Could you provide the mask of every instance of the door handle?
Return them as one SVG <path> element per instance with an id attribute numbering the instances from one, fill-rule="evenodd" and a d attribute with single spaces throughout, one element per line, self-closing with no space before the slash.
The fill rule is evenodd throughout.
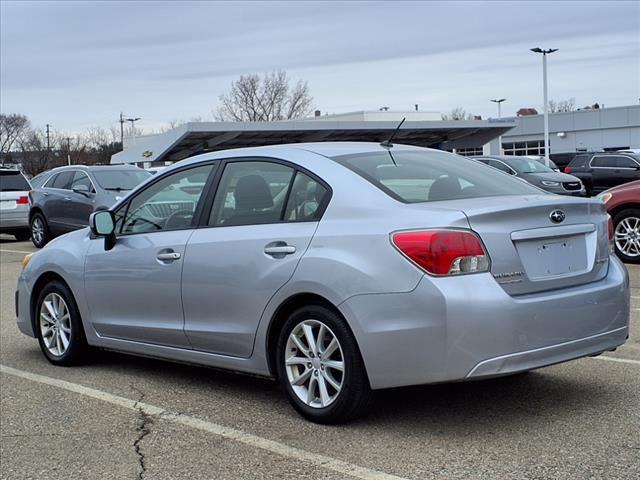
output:
<path id="1" fill-rule="evenodd" d="M 281 245 L 277 246 L 268 246 L 264 248 L 264 253 L 268 255 L 276 256 L 277 255 L 282 256 L 292 254 L 296 252 L 295 246 L 287 245 Z"/>
<path id="2" fill-rule="evenodd" d="M 64 200 L 66 201 L 70 201 L 73 199 L 70 197 L 65 197 Z"/>
<path id="3" fill-rule="evenodd" d="M 177 260 L 181 258 L 181 254 L 177 252 L 167 252 L 163 253 L 159 253 L 156 258 L 160 261 L 167 262 L 171 262 Z"/>

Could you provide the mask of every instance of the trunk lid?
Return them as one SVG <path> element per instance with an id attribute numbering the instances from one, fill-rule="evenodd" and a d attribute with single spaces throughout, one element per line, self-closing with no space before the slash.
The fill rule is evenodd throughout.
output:
<path id="1" fill-rule="evenodd" d="M 607 217 L 603 203 L 596 200 L 550 195 L 490 197 L 443 202 L 464 212 L 472 229 L 479 234 L 491 258 L 491 272 L 496 280 L 509 295 L 519 295 L 575 286 L 600 280 L 606 275 L 608 267 L 609 249 Z M 551 212 L 557 212 L 553 221 Z"/>

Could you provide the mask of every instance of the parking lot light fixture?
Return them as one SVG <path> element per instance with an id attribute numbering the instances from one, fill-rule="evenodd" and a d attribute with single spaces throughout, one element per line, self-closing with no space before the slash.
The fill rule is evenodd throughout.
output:
<path id="1" fill-rule="evenodd" d="M 544 157 L 546 166 L 549 166 L 549 156 L 550 152 L 549 135 L 548 110 L 548 99 L 547 76 L 547 61 L 546 59 L 547 55 L 558 51 L 558 49 L 542 49 L 538 47 L 529 49 L 533 52 L 542 54 L 543 58 L 543 76 L 544 118 L 544 137 L 545 153 Z"/>
<path id="2" fill-rule="evenodd" d="M 498 118 L 501 119 L 501 103 L 507 100 L 505 99 L 507 98 L 502 98 L 500 99 L 492 99 L 489 101 L 496 103 L 498 107 Z M 502 137 L 501 134 L 498 138 L 499 146 L 499 153 L 503 155 L 502 141 Z"/>

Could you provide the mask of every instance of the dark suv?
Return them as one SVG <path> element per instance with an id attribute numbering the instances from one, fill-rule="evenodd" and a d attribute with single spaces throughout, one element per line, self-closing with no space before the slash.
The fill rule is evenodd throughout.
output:
<path id="1" fill-rule="evenodd" d="M 124 165 L 120 166 L 67 166 L 51 170 L 43 184 L 29 193 L 30 204 L 29 221 L 32 241 L 36 247 L 41 248 L 55 236 L 87 226 L 90 214 L 95 210 L 109 207 L 151 175 L 147 172 L 135 166 Z"/>
<path id="2" fill-rule="evenodd" d="M 588 195 L 593 195 L 618 185 L 640 179 L 640 155 L 631 153 L 609 152 L 579 154 L 574 157 L 564 171 L 579 178 L 585 186 Z"/>

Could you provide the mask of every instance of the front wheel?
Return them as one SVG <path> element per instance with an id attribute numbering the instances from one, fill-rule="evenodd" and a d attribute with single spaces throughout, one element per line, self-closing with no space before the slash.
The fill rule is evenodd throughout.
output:
<path id="1" fill-rule="evenodd" d="M 281 330 L 277 350 L 277 360 L 278 378 L 292 405 L 302 416 L 316 423 L 329 424 L 343 423 L 353 419 L 365 412 L 370 401 L 371 391 L 362 359 L 354 337 L 342 318 L 330 309 L 317 305 L 312 305 L 298 309 L 290 316 Z"/>
<path id="2" fill-rule="evenodd" d="M 623 262 L 636 264 L 640 263 L 640 209 L 630 208 L 621 211 L 616 214 L 613 219 L 614 227 L 614 242 L 616 253 Z"/>
<path id="3" fill-rule="evenodd" d="M 52 281 L 43 288 L 38 298 L 35 311 L 36 317 L 36 334 L 43 353 L 49 362 L 55 365 L 66 366 L 80 364 L 85 360 L 88 349 L 80 315 L 72 294 L 66 285 L 59 281 Z"/>

